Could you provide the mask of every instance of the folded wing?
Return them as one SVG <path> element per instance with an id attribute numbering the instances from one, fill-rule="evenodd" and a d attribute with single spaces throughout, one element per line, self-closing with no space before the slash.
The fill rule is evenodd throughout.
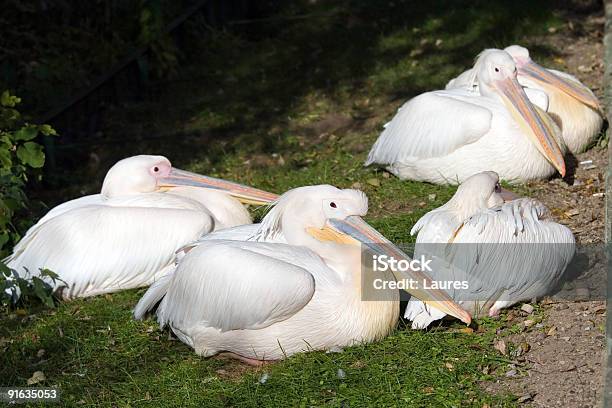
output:
<path id="1" fill-rule="evenodd" d="M 370 151 L 366 164 L 377 163 L 385 165 L 404 161 L 410 159 L 421 159 L 444 156 L 449 154 L 461 147 L 477 141 L 488 132 L 491 126 L 492 113 L 488 109 L 469 102 L 469 96 L 467 92 L 455 90 L 430 92 L 418 96 L 405 103 L 398 111 L 394 118 L 387 125 Z M 456 98 L 454 94 L 458 94 L 463 92 L 467 94 L 464 99 Z"/>
<path id="2" fill-rule="evenodd" d="M 190 327 L 194 325 L 203 325 L 224 331 L 243 329 L 260 329 L 289 318 L 302 309 L 311 299 L 315 291 L 315 279 L 312 272 L 331 271 L 316 254 L 307 249 L 283 244 L 215 240 L 201 242 L 198 246 L 189 251 L 179 263 L 158 310 L 158 319 L 161 325 L 169 324 L 174 327 Z"/>
<path id="3" fill-rule="evenodd" d="M 196 205 L 191 209 L 187 208 L 191 203 L 174 208 L 142 207 L 145 202 L 137 201 L 128 206 L 125 202 L 121 205 L 87 205 L 65 211 L 38 224 L 26 237 L 23 243 L 8 260 L 7 265 L 25 278 L 38 274 L 39 268 L 46 268 L 56 272 L 65 283 L 57 282 L 56 287 L 69 286 L 64 293 L 65 297 L 87 296 L 146 285 L 172 263 L 175 251 L 185 244 L 210 231 L 214 226 L 214 221 L 210 214 Z M 160 203 L 165 201 L 163 196 Z"/>

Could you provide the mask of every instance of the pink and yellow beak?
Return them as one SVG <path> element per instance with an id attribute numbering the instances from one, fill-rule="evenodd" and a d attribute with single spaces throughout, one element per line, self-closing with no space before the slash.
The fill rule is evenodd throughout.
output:
<path id="1" fill-rule="evenodd" d="M 560 91 L 588 106 L 603 115 L 601 106 L 595 95 L 585 86 L 572 80 L 563 78 L 559 76 L 530 60 L 529 61 L 517 63 L 518 75 L 526 77 L 530 80 L 536 81 L 545 89 L 552 91 Z"/>
<path id="2" fill-rule="evenodd" d="M 396 260 L 411 260 L 404 252 L 369 225 L 359 216 L 351 216 L 344 219 L 329 219 L 326 226 L 320 230 L 308 229 L 310 234 L 323 241 L 332 241 L 343 244 L 363 245 L 368 251 L 380 255 L 385 255 Z M 421 271 L 411 269 L 407 271 L 399 269 L 392 271 L 396 280 L 412 280 L 418 283 L 415 288 L 405 289 L 412 295 L 428 305 L 457 318 L 467 324 L 471 322 L 471 315 L 463 309 L 444 291 L 432 288 L 432 279 Z"/>
<path id="3" fill-rule="evenodd" d="M 187 186 L 212 189 L 225 192 L 246 204 L 263 205 L 270 204 L 278 200 L 279 196 L 275 194 L 237 183 L 216 178 L 202 175 L 174 168 L 173 167 L 169 174 L 165 177 L 159 179 L 158 186 L 159 190 L 165 190 L 180 186 Z"/>
<path id="4" fill-rule="evenodd" d="M 515 77 L 500 80 L 494 81 L 494 86 L 501 96 L 506 106 L 512 115 L 514 119 L 540 152 L 559 172 L 563 176 L 565 176 L 566 170 L 562 151 L 556 141 L 555 129 L 551 119 L 545 113 L 534 106 L 529 100 L 527 96 Z"/>

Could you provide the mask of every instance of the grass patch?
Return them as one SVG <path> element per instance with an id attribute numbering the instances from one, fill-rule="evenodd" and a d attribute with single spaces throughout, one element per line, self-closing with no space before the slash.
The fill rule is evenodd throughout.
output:
<path id="1" fill-rule="evenodd" d="M 479 333 L 462 333 L 452 327 L 435 328 L 429 332 L 413 331 L 401 327 L 381 342 L 348 348 L 342 353 L 313 353 L 295 356 L 284 362 L 256 369 L 218 358 L 203 360 L 177 340 L 170 340 L 166 331 L 160 332 L 153 321 L 136 322 L 131 319 L 130 311 L 144 290 L 134 291 L 65 303 L 53 311 L 29 311 L 27 315 L 14 313 L 2 321 L 0 342 L 3 353 L 1 370 L 2 384 L 23 386 L 34 371 L 43 371 L 48 379 L 44 385 L 60 387 L 65 405 L 106 406 L 138 406 L 152 404 L 159 406 L 316 406 L 328 404 L 335 406 L 459 406 L 491 404 L 502 406 L 511 403 L 512 397 L 496 397 L 483 395 L 477 382 L 493 378 L 490 374 L 483 374 L 483 367 L 489 367 L 491 373 L 506 362 L 490 347 L 499 321 L 487 321 L 480 326 Z"/>

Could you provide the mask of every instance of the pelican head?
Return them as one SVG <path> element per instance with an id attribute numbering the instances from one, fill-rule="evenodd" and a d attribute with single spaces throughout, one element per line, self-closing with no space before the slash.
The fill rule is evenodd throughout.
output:
<path id="1" fill-rule="evenodd" d="M 513 59 L 518 69 L 518 77 L 520 81 L 523 78 L 537 82 L 539 86 L 550 92 L 560 91 L 599 112 L 601 114 L 602 110 L 598 100 L 588 88 L 577 82 L 563 78 L 557 75 L 534 62 L 531 58 L 527 48 L 517 45 L 512 45 L 504 49 Z"/>
<path id="2" fill-rule="evenodd" d="M 551 120 L 545 113 L 540 111 L 531 103 L 517 80 L 517 70 L 516 65 L 510 55 L 503 50 L 487 49 L 480 54 L 476 61 L 474 68 L 474 74 L 478 81 L 481 94 L 485 96 L 497 97 L 501 99 L 519 126 L 540 152 L 558 170 L 561 175 L 565 177 L 565 165 L 562 152 L 556 141 L 556 134 Z"/>
<path id="3" fill-rule="evenodd" d="M 361 191 L 348 189 L 342 190 L 330 185 L 318 185 L 301 187 L 290 190 L 282 195 L 262 221 L 259 236 L 267 238 L 272 238 L 281 233 L 290 240 L 298 241 L 304 237 L 300 235 L 309 228 L 323 229 L 328 219 L 333 218 L 344 219 L 352 215 L 361 216 L 367 214 L 368 204 L 367 196 Z"/>
<path id="4" fill-rule="evenodd" d="M 485 171 L 474 175 L 466 179 L 458 188 L 454 195 L 448 203 L 461 209 L 462 218 L 466 218 L 481 210 L 497 207 L 504 203 L 518 198 L 517 195 L 501 187 L 499 183 L 499 177 L 497 173 L 492 171 Z"/>
<path id="5" fill-rule="evenodd" d="M 212 189 L 223 191 L 245 203 L 267 204 L 276 200 L 278 195 L 232 182 L 205 176 L 173 168 L 169 160 L 165 156 L 143 155 L 138 155 L 121 160 L 111 167 L 106 175 L 102 186 L 101 193 L 104 197 L 109 198 L 120 196 L 156 192 L 167 191 L 179 186 L 188 186 Z"/>
<path id="6" fill-rule="evenodd" d="M 379 255 L 384 255 L 398 260 L 410 258 L 362 219 L 368 209 L 368 198 L 361 190 L 341 189 L 328 185 L 302 187 L 291 190 L 281 196 L 274 207 L 263 219 L 257 237 L 272 237 L 281 232 L 289 244 L 306 246 L 317 252 L 322 248 L 340 251 L 336 245 L 358 245 L 362 248 Z M 445 292 L 433 289 L 429 283 L 422 288 L 408 289 L 409 293 L 428 304 L 469 324 L 471 320 L 469 314 L 456 304 L 452 300 Z M 403 275 L 398 279 L 411 279 L 421 282 L 432 280 L 422 272 L 412 270 L 407 272 L 397 271 Z"/>

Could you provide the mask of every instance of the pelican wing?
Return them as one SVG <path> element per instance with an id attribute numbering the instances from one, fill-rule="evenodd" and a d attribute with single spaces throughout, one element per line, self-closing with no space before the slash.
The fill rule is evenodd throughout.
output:
<path id="1" fill-rule="evenodd" d="M 568 228 L 550 220 L 547 209 L 539 202 L 529 199 L 518 199 L 491 210 L 484 210 L 465 221 L 450 244 L 429 244 L 416 242 L 415 257 L 423 253 L 434 259 L 431 265 L 433 279 L 440 281 L 468 281 L 469 288 L 451 291 L 450 295 L 475 314 L 486 311 L 496 304 L 496 308 L 509 306 L 517 302 L 543 296 L 555 287 L 573 256 L 575 248 L 574 237 Z M 411 299 L 404 316 L 413 321 L 413 328 L 423 328 L 444 315 L 426 309 L 422 302 Z"/>
<path id="2" fill-rule="evenodd" d="M 11 255 L 2 261 L 7 264 L 16 256 L 20 255 L 34 238 L 43 224 L 49 220 L 65 213 L 68 211 L 90 205 L 99 205 L 103 203 L 103 197 L 99 194 L 95 194 L 81 197 L 61 204 L 53 208 L 48 212 L 34 225 L 30 227 L 22 239 L 15 246 Z"/>
<path id="3" fill-rule="evenodd" d="M 158 309 L 158 319 L 162 327 L 167 323 L 174 327 L 189 327 L 196 324 L 203 324 L 223 331 L 243 329 L 259 329 L 289 318 L 302 309 L 311 299 L 315 290 L 314 273 L 325 271 L 332 273 L 318 256 L 308 249 L 282 244 L 230 241 L 206 241 L 189 251 L 178 265 L 171 282 L 166 285 L 166 293 Z M 137 311 L 143 309 L 139 303 Z"/>
<path id="4" fill-rule="evenodd" d="M 404 161 L 411 158 L 427 158 L 445 156 L 463 146 L 477 141 L 489 131 L 491 125 L 492 113 L 486 108 L 469 102 L 470 96 L 467 92 L 455 90 L 430 92 L 418 96 L 405 103 L 398 111 L 394 118 L 387 125 L 370 151 L 366 164 L 377 163 L 385 165 Z"/>
<path id="5" fill-rule="evenodd" d="M 87 296 L 147 285 L 173 262 L 174 252 L 186 243 L 213 229 L 214 221 L 210 214 L 199 204 L 161 194 L 154 194 L 143 197 L 131 197 L 120 200 L 109 200 L 103 205 L 86 205 L 65 211 L 40 223 L 27 237 L 27 241 L 10 258 L 7 265 L 25 277 L 36 275 L 41 267 L 55 271 L 68 287 L 64 295 L 68 297 Z M 59 282 L 56 287 L 65 285 Z"/>
<path id="6" fill-rule="evenodd" d="M 548 112 L 549 102 L 549 98 L 547 93 L 540 89 L 525 87 L 523 89 L 531 103 L 535 105 L 545 112 Z"/>
<path id="7" fill-rule="evenodd" d="M 445 87 L 446 90 L 455 89 L 466 89 L 468 90 L 477 89 L 477 83 L 474 83 L 473 68 L 470 68 L 448 82 Z"/>
<path id="8" fill-rule="evenodd" d="M 261 228 L 261 224 L 249 224 L 215 231 L 202 237 L 199 241 L 221 240 L 244 241 L 262 241 L 258 234 Z M 287 243 L 281 232 L 272 237 L 266 237 L 264 242 L 275 243 Z"/>
<path id="9" fill-rule="evenodd" d="M 261 228 L 261 224 L 248 224 L 234 227 L 216 230 L 202 236 L 196 241 L 190 243 L 181 248 L 177 253 L 176 260 L 177 263 L 192 249 L 201 244 L 213 240 L 247 241 L 261 241 L 258 238 L 258 233 Z M 279 233 L 272 237 L 265 239 L 265 242 L 287 244 L 283 234 Z"/>
<path id="10" fill-rule="evenodd" d="M 498 292 L 503 300 L 516 302 L 542 296 L 555 287 L 565 269 L 571 260 L 575 250 L 573 234 L 568 228 L 549 219 L 548 211 L 540 202 L 530 199 L 520 199 L 505 204 L 496 210 L 484 211 L 466 221 L 455 242 L 460 244 L 465 243 L 456 247 L 456 251 L 461 251 L 464 246 L 472 249 L 462 263 L 469 277 L 482 283 L 482 287 L 477 287 L 472 290 L 488 290 L 492 296 Z"/>

